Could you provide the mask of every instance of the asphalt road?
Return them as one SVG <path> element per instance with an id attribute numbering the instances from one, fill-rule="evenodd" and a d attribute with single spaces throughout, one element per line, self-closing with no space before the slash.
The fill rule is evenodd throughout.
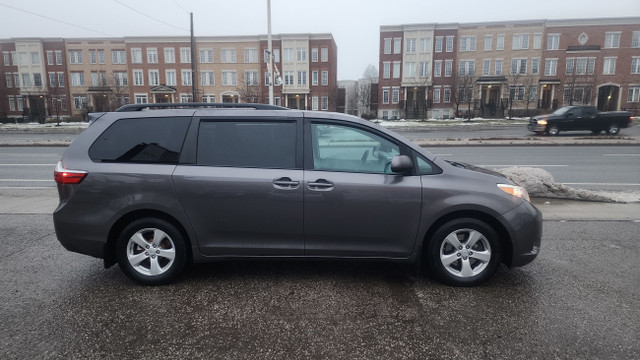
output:
<path id="1" fill-rule="evenodd" d="M 115 267 L 105 270 L 100 260 L 66 252 L 56 240 L 50 215 L 0 215 L 0 359 L 98 359 L 219 358 L 252 359 L 258 358 L 467 359 L 640 359 L 640 262 L 636 261 L 640 248 L 637 238 L 640 222 L 545 222 L 542 252 L 534 263 L 518 269 L 502 269 L 484 286 L 468 289 L 447 287 L 411 273 L 406 266 L 391 263 L 270 261 L 216 263 L 194 266 L 174 284 L 162 287 L 144 287 L 133 284 Z"/>
<path id="2" fill-rule="evenodd" d="M 513 166 L 526 166 L 543 168 L 554 176 L 555 181 L 576 188 L 595 190 L 605 190 L 617 192 L 640 192 L 640 146 L 603 146 L 520 146 L 506 147 L 502 146 L 460 147 L 427 147 L 428 150 L 446 159 L 463 162 L 495 169 Z M 1 147 L 0 152 L 0 187 L 51 187 L 55 185 L 52 178 L 53 169 L 65 149 L 61 147 Z"/>

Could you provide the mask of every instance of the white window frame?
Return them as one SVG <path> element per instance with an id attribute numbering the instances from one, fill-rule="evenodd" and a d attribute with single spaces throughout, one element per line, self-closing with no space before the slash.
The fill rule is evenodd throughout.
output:
<path id="1" fill-rule="evenodd" d="M 144 86 L 144 79 L 143 70 L 139 69 L 135 69 L 133 70 L 132 71 L 133 81 L 133 85 L 136 86 Z"/>
<path id="2" fill-rule="evenodd" d="M 446 36 L 445 39 L 445 52 L 453 52 L 454 48 L 454 36 Z"/>
<path id="3" fill-rule="evenodd" d="M 485 35 L 484 38 L 484 51 L 491 51 L 492 49 L 492 47 L 493 35 Z"/>
<path id="4" fill-rule="evenodd" d="M 390 38 L 384 38 L 383 41 L 383 53 L 386 54 L 391 54 L 392 39 Z"/>
<path id="5" fill-rule="evenodd" d="M 615 75 L 617 57 L 604 57 L 603 62 L 603 75 Z"/>
<path id="6" fill-rule="evenodd" d="M 158 55 L 157 48 L 148 48 L 146 49 L 147 55 L 147 63 L 153 64 L 158 63 Z"/>
<path id="7" fill-rule="evenodd" d="M 557 71 L 558 59 L 556 58 L 549 58 L 545 59 L 545 66 L 544 75 L 547 76 L 555 76 L 557 75 Z"/>
<path id="8" fill-rule="evenodd" d="M 211 48 L 204 48 L 199 50 L 199 62 L 202 63 L 213 63 L 214 61 L 213 49 Z"/>
<path id="9" fill-rule="evenodd" d="M 164 53 L 164 63 L 167 64 L 171 64 L 175 63 L 175 48 L 165 48 L 163 49 Z"/>
<path id="10" fill-rule="evenodd" d="M 181 47 L 180 50 L 180 63 L 182 64 L 186 64 L 191 63 L 192 59 L 191 58 L 191 48 L 187 47 Z"/>
<path id="11" fill-rule="evenodd" d="M 604 47 L 606 49 L 619 48 L 620 44 L 621 32 L 605 32 L 605 36 Z"/>
<path id="12" fill-rule="evenodd" d="M 142 49 L 140 48 L 131 48 L 130 50 L 131 60 L 131 64 L 141 64 L 143 63 L 142 56 Z"/>
<path id="13" fill-rule="evenodd" d="M 159 71 L 160 70 L 155 70 L 150 70 L 148 71 L 149 81 L 149 86 L 157 86 L 160 84 Z"/>
<path id="14" fill-rule="evenodd" d="M 442 65 L 443 61 L 441 60 L 435 60 L 434 63 L 434 67 L 433 76 L 436 77 L 441 77 L 442 75 Z"/>
<path id="15" fill-rule="evenodd" d="M 553 34 L 548 34 L 547 37 L 547 46 L 546 50 L 559 50 L 559 48 L 560 34 L 555 33 Z"/>
<path id="16" fill-rule="evenodd" d="M 181 85 L 184 86 L 192 86 L 192 81 L 193 81 L 192 77 L 192 73 L 191 69 L 182 69 L 181 72 Z"/>
<path id="17" fill-rule="evenodd" d="M 496 50 L 500 51 L 504 50 L 505 38 L 505 34 L 498 34 L 496 38 Z"/>

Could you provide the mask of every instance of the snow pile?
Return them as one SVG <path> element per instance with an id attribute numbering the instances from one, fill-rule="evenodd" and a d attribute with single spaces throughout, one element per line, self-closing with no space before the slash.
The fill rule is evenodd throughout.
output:
<path id="1" fill-rule="evenodd" d="M 631 194 L 619 194 L 608 192 L 599 192 L 581 189 L 575 189 L 556 182 L 550 173 L 540 168 L 524 167 L 508 167 L 495 170 L 507 176 L 513 181 L 526 189 L 531 197 L 550 198 L 573 200 L 598 201 L 601 202 L 624 202 L 633 201 Z"/>

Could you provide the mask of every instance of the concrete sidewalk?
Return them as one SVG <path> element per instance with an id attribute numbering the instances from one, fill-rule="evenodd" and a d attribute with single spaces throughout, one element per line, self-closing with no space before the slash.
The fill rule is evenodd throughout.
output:
<path id="1" fill-rule="evenodd" d="M 542 211 L 545 220 L 558 221 L 636 221 L 640 222 L 640 203 L 630 203 L 626 204 L 579 201 L 556 199 L 534 198 L 532 202 Z M 59 204 L 56 187 L 51 188 L 15 189 L 4 188 L 0 189 L 0 214 L 51 214 Z"/>

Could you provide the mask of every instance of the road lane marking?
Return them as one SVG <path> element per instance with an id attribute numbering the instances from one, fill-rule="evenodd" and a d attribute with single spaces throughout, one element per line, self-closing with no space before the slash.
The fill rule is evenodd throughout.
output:
<path id="1" fill-rule="evenodd" d="M 514 165 L 504 164 L 494 165 L 496 164 L 485 164 L 483 165 L 478 165 L 476 166 L 487 167 L 567 167 L 570 165 L 559 165 L 539 164 L 533 164 L 529 165 L 519 164 Z"/>
<path id="2" fill-rule="evenodd" d="M 14 186 L 16 187 L 8 186 L 0 186 L 0 190 L 31 190 L 50 189 L 56 189 L 56 187 L 52 186 L 40 186 L 26 187 L 22 187 Z"/>
<path id="3" fill-rule="evenodd" d="M 560 184 L 567 185 L 589 185 L 608 186 L 640 186 L 640 184 L 632 183 L 574 183 L 564 182 Z"/>
<path id="4" fill-rule="evenodd" d="M 603 154 L 603 156 L 640 156 L 640 154 L 626 154 L 622 153 L 624 154 Z"/>
<path id="5" fill-rule="evenodd" d="M 45 179 L 47 180 L 41 179 L 0 179 L 0 182 L 51 182 L 55 181 L 51 179 Z"/>
<path id="6" fill-rule="evenodd" d="M 57 165 L 53 164 L 0 164 L 0 166 L 47 166 L 54 167 Z"/>

